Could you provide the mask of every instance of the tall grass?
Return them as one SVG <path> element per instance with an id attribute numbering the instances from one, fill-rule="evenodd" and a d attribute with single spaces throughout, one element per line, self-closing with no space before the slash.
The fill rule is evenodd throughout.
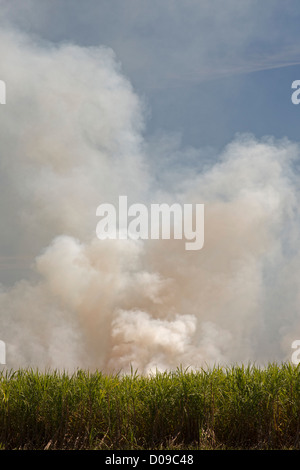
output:
<path id="1" fill-rule="evenodd" d="M 290 364 L 271 364 L 264 368 L 249 366 L 235 366 L 228 368 L 215 367 L 208 370 L 192 371 L 179 369 L 146 377 L 133 372 L 128 375 L 106 375 L 100 372 L 78 371 L 72 375 L 57 371 L 43 372 L 32 370 L 2 371 L 0 375 L 0 447 L 6 449 L 167 449 L 173 448 L 196 449 L 296 449 L 300 448 L 300 368 Z"/>

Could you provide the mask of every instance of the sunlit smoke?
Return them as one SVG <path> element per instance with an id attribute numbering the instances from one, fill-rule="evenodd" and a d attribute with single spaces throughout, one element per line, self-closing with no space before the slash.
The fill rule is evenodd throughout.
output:
<path id="1" fill-rule="evenodd" d="M 23 366 L 74 369 L 82 367 L 110 371 L 128 371 L 132 366 L 142 373 L 181 366 L 197 368 L 218 363 L 259 362 L 290 359 L 290 343 L 300 334 L 299 309 L 300 240 L 298 178 L 299 145 L 286 140 L 276 141 L 270 137 L 258 141 L 251 135 L 238 135 L 209 166 L 184 169 L 185 150 L 181 148 L 183 169 L 170 166 L 164 187 L 158 184 L 156 163 L 159 158 L 159 144 L 154 159 L 144 138 L 144 105 L 124 75 L 112 50 L 104 47 L 84 48 L 69 44 L 59 46 L 41 45 L 16 32 L 5 31 L 0 36 L 0 54 L 5 67 L 3 74 L 9 98 L 0 115 L 1 163 L 3 202 L 2 226 L 12 228 L 2 232 L 3 244 L 31 257 L 33 275 L 10 286 L 4 279 L 0 299 L 1 339 L 6 343 L 7 367 Z M 115 204 L 121 194 L 125 194 L 131 203 L 158 203 L 205 204 L 205 244 L 200 251 L 185 251 L 184 240 L 99 240 L 96 235 L 96 208 L 103 202 Z M 161 159 L 168 152 L 164 146 Z"/>

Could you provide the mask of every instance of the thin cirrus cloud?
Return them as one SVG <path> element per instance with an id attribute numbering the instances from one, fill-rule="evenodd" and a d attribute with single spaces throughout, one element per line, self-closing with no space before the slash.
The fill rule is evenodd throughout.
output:
<path id="1" fill-rule="evenodd" d="M 1 15 L 3 24 L 14 24 L 24 30 L 55 42 L 70 41 L 86 46 L 103 44 L 113 48 L 123 65 L 126 74 L 139 86 L 152 89 L 173 86 L 190 81 L 209 80 L 223 75 L 238 74 L 286 66 L 299 63 L 300 42 L 298 36 L 299 7 L 296 1 L 281 2 L 277 0 L 257 1 L 246 1 L 230 0 L 226 1 L 190 0 L 183 2 L 170 0 L 162 1 L 133 0 L 109 2 L 91 0 L 88 4 L 75 0 L 54 1 L 50 3 L 45 1 L 29 0 L 1 1 Z"/>

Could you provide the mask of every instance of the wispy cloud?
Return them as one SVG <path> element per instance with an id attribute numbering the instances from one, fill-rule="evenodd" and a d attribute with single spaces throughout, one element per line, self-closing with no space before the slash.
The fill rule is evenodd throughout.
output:
<path id="1" fill-rule="evenodd" d="M 184 2 L 171 0 L 160 1 L 136 0 L 116 0 L 113 4 L 105 1 L 91 0 L 87 5 L 77 0 L 71 2 L 54 0 L 50 3 L 36 0 L 16 0 L 9 2 L 3 0 L 1 8 L 2 24 L 12 24 L 26 31 L 54 42 L 71 40 L 86 46 L 103 44 L 113 48 L 122 64 L 126 73 L 134 83 L 153 89 L 168 87 L 181 82 L 208 80 L 212 78 L 287 66 L 299 63 L 300 40 L 298 32 L 299 4 L 294 0 L 287 2 L 283 6 L 280 0 L 253 1 L 226 0 L 226 7 L 223 0 L 189 0 Z"/>

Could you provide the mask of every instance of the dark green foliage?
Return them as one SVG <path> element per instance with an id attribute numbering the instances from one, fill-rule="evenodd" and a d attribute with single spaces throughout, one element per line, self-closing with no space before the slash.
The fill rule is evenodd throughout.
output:
<path id="1" fill-rule="evenodd" d="M 216 367 L 208 370 L 192 371 L 179 369 L 146 377 L 133 373 L 129 375 L 107 375 L 97 372 L 79 371 L 71 375 L 54 371 L 44 373 L 32 370 L 2 371 L 0 378 L 0 448 L 5 449 L 207 449 L 298 449 L 300 445 L 300 368 L 289 364 L 271 364 L 265 368 L 238 366 L 227 368 Z"/>

